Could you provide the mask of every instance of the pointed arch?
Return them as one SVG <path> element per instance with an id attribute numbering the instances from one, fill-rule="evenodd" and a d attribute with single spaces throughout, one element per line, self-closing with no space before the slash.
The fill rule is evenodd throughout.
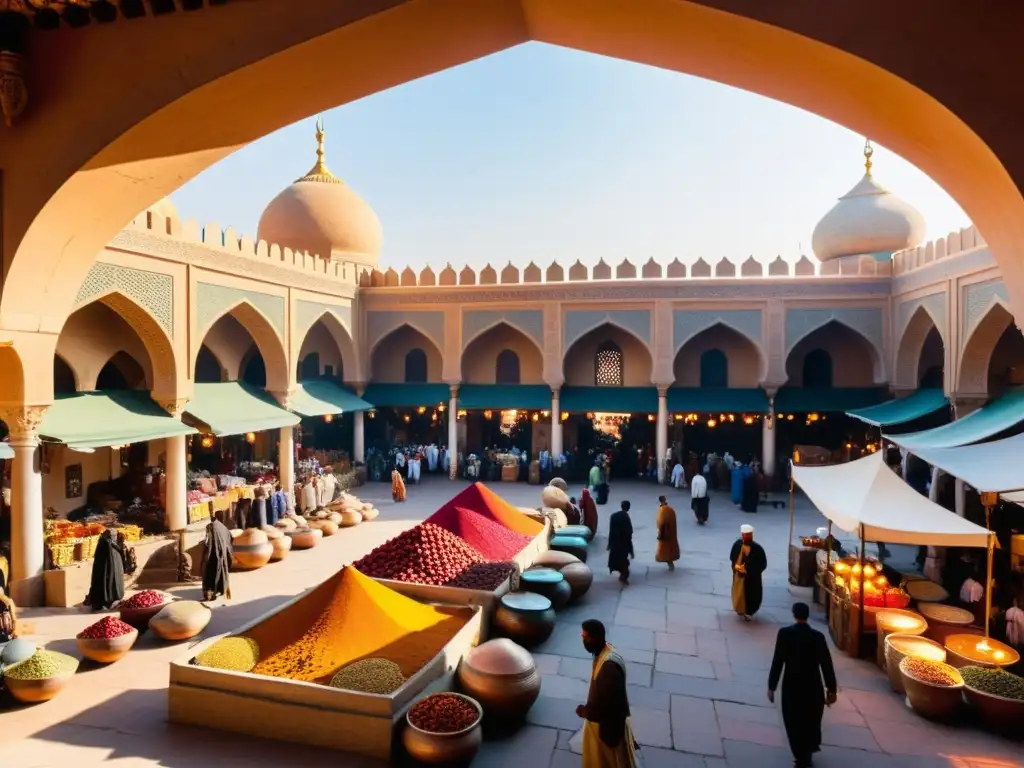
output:
<path id="1" fill-rule="evenodd" d="M 115 389 L 146 389 L 149 383 L 146 378 L 146 372 L 141 363 L 125 350 L 119 350 L 109 358 L 98 373 L 95 384 L 96 390 Z"/>
<path id="2" fill-rule="evenodd" d="M 595 368 L 598 351 L 602 345 L 611 342 L 621 351 L 623 386 L 651 386 L 653 379 L 654 357 L 648 344 L 634 331 L 609 318 L 578 336 L 563 353 L 563 373 L 566 385 L 595 386 Z"/>
<path id="3" fill-rule="evenodd" d="M 673 378 L 677 386 L 692 387 L 701 386 L 702 360 L 706 352 L 717 351 L 726 359 L 727 386 L 735 388 L 753 388 L 759 386 L 766 374 L 767 361 L 760 346 L 750 336 L 724 321 L 715 321 L 688 337 L 676 350 L 673 360 Z"/>
<path id="4" fill-rule="evenodd" d="M 230 317 L 242 326 L 258 349 L 266 368 L 266 390 L 273 392 L 287 392 L 292 387 L 293 379 L 284 345 L 272 322 L 249 301 L 242 300 L 228 307 L 210 322 L 198 335 L 199 343 L 193 356 L 193 371 L 201 347 L 215 327 L 226 317 Z M 241 377 L 243 371 L 239 369 L 237 376 Z"/>
<path id="5" fill-rule="evenodd" d="M 475 341 L 488 334 L 496 328 L 504 326 L 520 334 L 527 340 L 532 343 L 539 353 L 543 355 L 543 349 L 541 345 L 533 335 L 526 329 L 505 317 L 500 317 L 476 330 L 469 337 L 464 337 L 462 343 L 463 353 Z"/>
<path id="6" fill-rule="evenodd" d="M 71 394 L 78 391 L 79 387 L 79 376 L 72 365 L 60 354 L 55 353 L 53 357 L 53 385 L 54 395 L 58 395 Z"/>
<path id="7" fill-rule="evenodd" d="M 217 383 L 225 380 L 226 369 L 219 357 L 206 343 L 200 345 L 193 373 L 193 380 L 197 383 Z"/>
<path id="8" fill-rule="evenodd" d="M 543 384 L 543 351 L 536 341 L 519 327 L 503 320 L 498 320 L 473 336 L 463 349 L 460 368 L 463 383 L 479 384 L 510 383 L 497 381 L 501 356 L 507 352 L 514 354 L 518 361 L 518 384 Z"/>
<path id="9" fill-rule="evenodd" d="M 440 381 L 443 361 L 442 352 L 428 335 L 411 323 L 404 322 L 385 334 L 374 344 L 369 353 L 370 367 L 370 379 L 375 382 L 402 383 L 406 382 L 405 371 L 406 354 L 415 349 L 422 350 L 427 360 L 427 381 Z"/>
<path id="10" fill-rule="evenodd" d="M 324 311 L 305 328 L 297 338 L 296 355 L 292 368 L 297 371 L 302 367 L 304 359 L 318 347 L 322 347 L 317 337 L 321 328 L 329 335 L 334 350 L 318 349 L 322 366 L 334 364 L 323 361 L 330 357 L 328 351 L 336 351 L 340 365 L 333 371 L 333 375 L 343 381 L 362 382 L 361 368 L 354 341 L 344 321 L 336 312 Z"/>
<path id="11" fill-rule="evenodd" d="M 926 342 L 933 331 L 937 333 L 944 350 L 945 342 L 941 327 L 925 304 L 917 307 L 903 331 L 897 344 L 894 368 L 894 384 L 901 389 L 912 389 L 919 387 L 921 376 L 921 364 Z"/>
<path id="12" fill-rule="evenodd" d="M 865 333 L 840 317 L 833 316 L 826 319 L 803 332 L 796 340 L 789 344 L 786 355 L 786 370 L 791 383 L 794 378 L 790 372 L 790 366 L 795 352 L 799 356 L 799 348 L 809 352 L 809 347 L 817 348 L 823 345 L 812 342 L 816 337 L 820 337 L 827 329 L 837 327 L 854 336 L 863 343 L 863 348 L 867 351 L 870 362 L 871 382 L 863 386 L 882 384 L 886 382 L 885 362 L 882 351 Z M 844 377 L 839 376 L 835 386 L 849 386 L 843 383 Z M 832 351 L 833 361 L 839 360 L 840 356 Z"/>
<path id="13" fill-rule="evenodd" d="M 955 392 L 959 395 L 983 396 L 988 394 L 989 365 L 996 347 L 1004 333 L 1014 322 L 1013 317 L 1001 301 L 993 301 L 964 342 L 958 366 L 958 379 Z"/>

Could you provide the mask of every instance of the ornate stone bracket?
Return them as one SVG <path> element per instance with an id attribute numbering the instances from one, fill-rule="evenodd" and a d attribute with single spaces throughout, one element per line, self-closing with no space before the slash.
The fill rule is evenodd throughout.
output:
<path id="1" fill-rule="evenodd" d="M 274 391 L 270 392 L 278 402 L 282 408 L 287 409 L 289 408 L 290 400 L 295 390 L 290 389 L 286 391 Z"/>
<path id="2" fill-rule="evenodd" d="M 38 432 L 48 406 L 41 405 L 26 406 L 8 406 L 0 407 L 0 417 L 7 424 L 11 443 L 21 440 L 33 441 L 38 440 Z"/>
<path id="3" fill-rule="evenodd" d="M 180 418 L 184 412 L 189 401 L 187 398 L 163 398 L 153 397 L 154 401 L 173 418 Z"/>

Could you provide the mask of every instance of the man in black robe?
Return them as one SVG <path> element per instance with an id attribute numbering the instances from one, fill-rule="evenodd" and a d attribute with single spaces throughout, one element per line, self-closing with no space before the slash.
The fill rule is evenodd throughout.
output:
<path id="1" fill-rule="evenodd" d="M 748 513 L 756 513 L 759 500 L 759 491 L 757 470 L 751 465 L 743 468 L 743 478 L 742 482 L 740 507 L 743 512 Z"/>
<path id="2" fill-rule="evenodd" d="M 750 621 L 751 617 L 759 610 L 763 597 L 762 573 L 767 569 L 766 555 L 762 547 L 753 540 L 754 530 L 753 526 L 743 525 L 741 529 L 741 538 L 734 543 L 730 555 L 733 571 L 732 600 L 734 611 L 746 621 Z"/>
<path id="3" fill-rule="evenodd" d="M 229 572 L 233 557 L 233 547 L 231 534 L 227 527 L 219 520 L 214 519 L 207 527 L 205 546 L 205 558 L 202 584 L 205 602 L 213 601 L 222 593 L 230 600 Z"/>
<path id="4" fill-rule="evenodd" d="M 106 610 L 124 598 L 124 557 L 123 552 L 114 539 L 111 530 L 105 530 L 100 537 L 94 557 L 91 575 L 90 590 L 85 602 L 95 611 Z"/>
<path id="5" fill-rule="evenodd" d="M 803 602 L 793 604 L 794 624 L 779 630 L 768 680 L 768 699 L 774 703 L 775 691 L 782 676 L 782 714 L 787 735 L 797 768 L 809 768 L 812 764 L 812 754 L 821 750 L 821 723 L 825 706 L 836 702 L 837 682 L 830 653 L 824 635 L 808 625 L 809 607 Z"/>
<path id="6" fill-rule="evenodd" d="M 632 539 L 633 529 L 629 514 L 630 502 L 623 500 L 619 511 L 613 513 L 609 520 L 608 549 L 608 568 L 611 573 L 619 572 L 619 580 L 623 585 L 628 584 L 629 574 L 629 559 L 635 556 Z"/>

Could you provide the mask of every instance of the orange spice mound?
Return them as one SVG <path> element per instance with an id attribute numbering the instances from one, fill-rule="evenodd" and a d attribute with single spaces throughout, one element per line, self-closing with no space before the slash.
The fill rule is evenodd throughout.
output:
<path id="1" fill-rule="evenodd" d="M 432 517 L 444 518 L 452 515 L 456 508 L 462 508 L 479 514 L 515 532 L 533 538 L 543 531 L 543 525 L 525 515 L 481 483 L 476 482 L 459 493 L 439 509 Z"/>
<path id="2" fill-rule="evenodd" d="M 352 567 L 346 567 L 295 603 L 251 628 L 240 636 L 254 639 L 260 647 L 260 660 L 252 670 L 254 674 L 327 684 L 338 670 L 352 662 L 371 657 L 384 658 L 395 662 L 408 679 L 435 657 L 468 620 L 468 615 L 454 615 L 425 605 L 397 593 L 365 576 Z"/>

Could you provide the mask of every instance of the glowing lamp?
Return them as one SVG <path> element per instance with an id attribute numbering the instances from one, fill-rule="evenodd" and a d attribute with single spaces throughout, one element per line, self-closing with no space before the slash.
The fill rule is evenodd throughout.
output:
<path id="1" fill-rule="evenodd" d="M 679 421 L 683 419 L 683 416 L 680 414 L 675 414 L 674 416 L 674 420 Z"/>
<path id="2" fill-rule="evenodd" d="M 417 410 L 417 414 L 421 415 L 425 414 L 426 409 L 424 406 L 420 406 Z"/>
<path id="3" fill-rule="evenodd" d="M 808 415 L 808 420 L 812 422 L 815 422 L 819 420 L 819 414 L 815 413 L 812 413 Z"/>
<path id="4" fill-rule="evenodd" d="M 438 412 L 434 411 L 431 416 L 431 420 L 433 421 L 437 421 L 438 417 Z"/>
<path id="5" fill-rule="evenodd" d="M 789 421 L 793 421 L 794 417 L 794 415 L 792 414 L 788 414 L 786 418 L 788 422 Z"/>
<path id="6" fill-rule="evenodd" d="M 368 413 L 369 418 L 374 419 L 376 416 L 376 411 L 371 409 Z"/>
<path id="7" fill-rule="evenodd" d="M 491 410 L 485 410 L 484 413 L 484 417 L 489 420 L 492 419 L 493 413 Z"/>
<path id="8" fill-rule="evenodd" d="M 542 411 L 542 415 L 545 419 L 546 418 L 550 417 L 551 413 L 550 411 L 544 410 L 546 411 Z"/>
<path id="9" fill-rule="evenodd" d="M 403 421 L 406 423 L 410 423 L 411 419 L 410 415 L 407 414 L 403 416 Z"/>
<path id="10" fill-rule="evenodd" d="M 329 424 L 333 421 L 334 415 L 332 414 L 325 414 L 324 417 L 324 421 Z"/>
<path id="11" fill-rule="evenodd" d="M 873 579 L 876 574 L 876 569 L 870 564 L 866 564 L 863 569 L 864 576 L 869 579 Z"/>
<path id="12" fill-rule="evenodd" d="M 653 414 L 649 414 L 648 417 L 648 421 L 650 422 L 654 422 L 656 418 Z"/>
<path id="13" fill-rule="evenodd" d="M 784 420 L 786 417 L 786 415 L 782 413 L 780 413 L 776 415 L 779 420 Z"/>
<path id="14" fill-rule="evenodd" d="M 254 432 L 248 432 L 245 436 L 246 442 L 250 444 L 254 443 L 256 439 L 256 436 Z"/>
<path id="15" fill-rule="evenodd" d="M 847 442 L 845 446 L 846 449 L 850 449 L 852 448 L 852 444 L 848 442 Z"/>
<path id="16" fill-rule="evenodd" d="M 716 420 L 714 419 L 709 419 L 707 422 L 707 427 L 710 428 L 715 428 L 717 424 Z"/>
<path id="17" fill-rule="evenodd" d="M 214 437 L 211 435 L 203 435 L 201 439 L 201 447 L 205 449 L 213 448 L 214 443 Z"/>
<path id="18" fill-rule="evenodd" d="M 592 420 L 594 419 L 594 415 L 593 412 L 589 412 L 585 415 L 588 420 Z"/>
<path id="19" fill-rule="evenodd" d="M 532 416 L 532 421 L 535 422 L 539 422 L 540 417 L 540 413 L 534 413 Z"/>
<path id="20" fill-rule="evenodd" d="M 441 413 L 445 411 L 446 406 L 443 404 L 439 404 L 437 407 L 437 411 Z"/>
<path id="21" fill-rule="evenodd" d="M 564 411 L 561 415 L 561 421 L 566 421 L 569 417 L 569 413 Z"/>
<path id="22" fill-rule="evenodd" d="M 467 414 L 467 412 L 465 409 L 461 409 L 457 411 L 457 418 L 465 418 Z"/>
<path id="23" fill-rule="evenodd" d="M 751 416 L 745 416 L 743 420 L 745 425 L 752 425 L 754 422 L 754 418 Z"/>

